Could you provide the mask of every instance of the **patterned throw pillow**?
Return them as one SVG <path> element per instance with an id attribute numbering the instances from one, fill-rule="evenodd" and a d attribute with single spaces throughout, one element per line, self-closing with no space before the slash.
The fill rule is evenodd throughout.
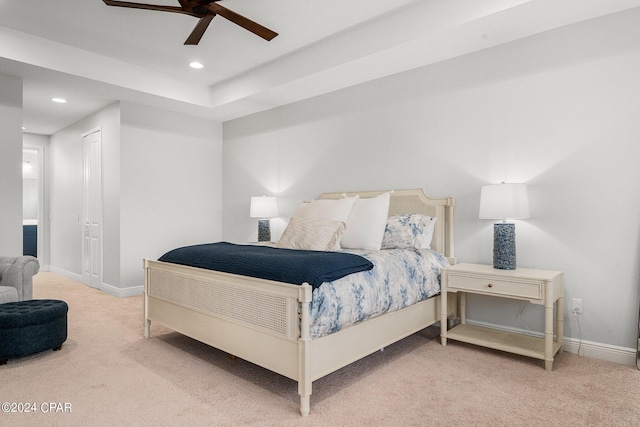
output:
<path id="1" fill-rule="evenodd" d="M 388 216 L 382 244 L 382 249 L 392 249 L 396 248 L 403 249 L 411 248 L 422 249 L 429 249 L 431 245 L 431 241 L 433 236 L 436 218 L 421 214 L 405 214 L 401 215 Z"/>

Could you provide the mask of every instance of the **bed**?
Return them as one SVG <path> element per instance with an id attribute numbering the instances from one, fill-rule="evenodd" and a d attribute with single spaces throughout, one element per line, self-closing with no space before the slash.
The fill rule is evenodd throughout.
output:
<path id="1" fill-rule="evenodd" d="M 311 334 L 310 306 L 312 299 L 312 287 L 306 283 L 297 285 L 159 261 L 145 259 L 144 324 L 144 337 L 149 338 L 151 322 L 158 322 L 180 333 L 297 381 L 300 398 L 300 412 L 304 417 L 310 413 L 310 398 L 314 381 L 441 320 L 439 295 L 420 301 L 405 308 L 362 321 L 329 334 L 313 338 Z M 453 241 L 453 198 L 432 199 L 419 189 L 390 192 L 389 215 L 420 213 L 436 218 L 431 247 L 446 257 L 449 263 L 455 263 Z M 375 198 L 385 191 L 349 193 L 323 193 L 320 200 L 328 200 L 357 195 L 361 198 Z M 456 298 L 448 298 L 447 314 L 450 318 L 455 316 Z"/>

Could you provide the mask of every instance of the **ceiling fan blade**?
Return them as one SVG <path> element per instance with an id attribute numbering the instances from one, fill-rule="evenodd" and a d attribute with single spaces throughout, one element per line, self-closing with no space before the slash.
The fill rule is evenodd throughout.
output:
<path id="1" fill-rule="evenodd" d="M 195 27 L 187 39 L 184 44 L 187 45 L 197 45 L 201 39 L 204 33 L 212 20 L 215 16 L 215 13 L 209 12 L 199 20 Z"/>
<path id="2" fill-rule="evenodd" d="M 190 0 L 178 0 L 183 10 L 190 12 L 193 12 L 193 8 L 189 1 Z"/>
<path id="3" fill-rule="evenodd" d="M 113 6 L 140 9 L 170 12 L 187 14 L 188 15 L 200 17 L 201 15 L 196 14 L 192 11 L 186 10 L 180 7 L 172 6 L 166 6 L 154 5 L 142 3 L 129 2 L 113 0 L 103 0 L 106 5 Z"/>
<path id="4" fill-rule="evenodd" d="M 209 4 L 203 5 L 203 7 L 212 12 L 219 15 L 268 41 L 269 41 L 279 34 L 245 17 L 214 2 Z"/>

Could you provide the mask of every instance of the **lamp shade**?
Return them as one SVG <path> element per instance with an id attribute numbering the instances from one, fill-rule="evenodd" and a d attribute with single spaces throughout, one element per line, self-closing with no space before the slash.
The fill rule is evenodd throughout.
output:
<path id="1" fill-rule="evenodd" d="M 277 201 L 276 197 L 266 196 L 259 196 L 257 197 L 251 197 L 250 212 L 250 217 L 255 218 L 270 218 L 278 216 L 277 207 Z"/>
<path id="2" fill-rule="evenodd" d="M 524 219 L 529 218 L 529 205 L 528 201 L 527 188 L 525 184 L 502 183 L 500 184 L 486 185 L 481 188 L 479 215 L 479 219 Z"/>

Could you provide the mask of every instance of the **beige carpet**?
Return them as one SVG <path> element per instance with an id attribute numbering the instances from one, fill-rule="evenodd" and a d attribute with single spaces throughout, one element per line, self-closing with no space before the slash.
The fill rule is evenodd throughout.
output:
<path id="1" fill-rule="evenodd" d="M 60 425 L 69 426 L 115 425 L 124 426 L 235 426 L 239 425 L 272 426 L 634 426 L 640 425 L 640 372 L 633 367 L 579 357 L 566 353 L 558 356 L 552 372 L 545 371 L 540 361 L 453 342 L 445 347 L 440 346 L 436 329 L 427 329 L 324 378 L 314 382 L 310 417 L 304 418 L 298 415 L 297 383 L 239 359 L 232 360 L 224 353 L 173 332 L 159 325 L 152 325 L 152 339 L 142 339 L 142 297 L 119 299 L 44 271 L 36 276 L 34 298 L 63 299 L 69 304 L 69 337 L 60 352 L 49 351 L 10 362 L 0 368 L 0 402 L 35 403 L 36 413 L 0 413 L 0 426 Z"/>

